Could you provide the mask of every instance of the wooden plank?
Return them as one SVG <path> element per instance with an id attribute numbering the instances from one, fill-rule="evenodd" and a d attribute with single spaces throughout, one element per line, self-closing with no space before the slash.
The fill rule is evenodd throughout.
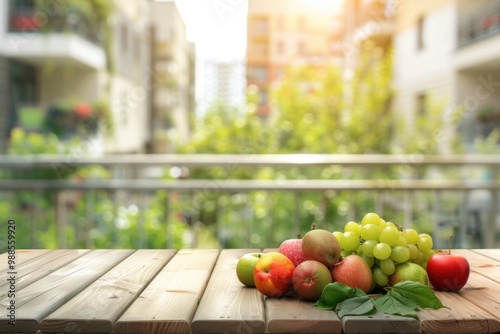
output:
<path id="1" fill-rule="evenodd" d="M 375 333 L 373 332 L 382 333 L 420 333 L 420 324 L 418 320 L 413 318 L 381 313 L 377 313 L 369 316 L 344 316 L 342 319 L 343 333 Z"/>
<path id="2" fill-rule="evenodd" d="M 267 329 L 268 332 L 273 333 L 342 333 L 342 324 L 336 313 L 332 311 L 322 310 L 315 307 L 313 302 L 304 301 L 299 299 L 295 294 L 292 293 L 280 298 L 266 298 L 265 302 Z"/>
<path id="3" fill-rule="evenodd" d="M 481 275 L 475 272 L 471 272 L 466 286 L 458 292 L 463 298 L 478 306 L 478 307 L 491 314 L 494 319 L 488 322 L 490 332 L 500 332 L 500 284 Z"/>
<path id="4" fill-rule="evenodd" d="M 471 270 L 496 282 L 500 284 L 500 261 L 494 260 L 493 258 L 485 256 L 480 253 L 474 251 L 462 249 L 456 249 L 452 250 L 452 254 L 463 256 L 468 260 Z"/>
<path id="5" fill-rule="evenodd" d="M 138 250 L 82 291 L 77 295 L 42 321 L 39 328 L 42 332 L 70 333 L 74 332 L 89 333 L 110 333 L 115 323 L 144 288 L 175 254 L 176 250 Z"/>
<path id="6" fill-rule="evenodd" d="M 190 325 L 196 310 L 199 301 L 208 281 L 219 254 L 219 250 L 180 250 L 167 264 L 132 304 L 114 326 L 114 333 L 190 333 Z"/>
<path id="7" fill-rule="evenodd" d="M 500 249 L 474 249 L 472 251 L 488 257 L 492 258 L 493 260 L 500 261 Z"/>
<path id="8" fill-rule="evenodd" d="M 95 250 L 88 253 L 24 288 L 16 292 L 15 304 L 16 328 L 16 332 L 29 332 L 33 333 L 37 330 L 39 322 L 45 317 L 66 302 L 133 252 L 132 250 Z M 10 299 L 5 298 L 0 301 L 0 308 L 2 311 L 0 319 L 0 332 L 8 331 L 12 330 L 12 325 L 9 325 L 9 319 L 7 316 L 7 306 L 10 305 Z"/>
<path id="9" fill-rule="evenodd" d="M 193 333 L 263 333 L 265 329 L 265 317 L 263 297 L 255 288 L 249 288 L 240 283 L 236 275 L 236 266 L 238 261 L 241 256 L 247 253 L 260 252 L 258 249 L 227 249 L 222 251 L 220 255 L 199 306 L 194 316 L 191 329 Z"/>
<path id="10" fill-rule="evenodd" d="M 55 250 L 48 252 L 40 252 L 41 255 L 33 258 L 29 261 L 20 263 L 16 269 L 16 290 L 20 290 L 34 282 L 49 274 L 55 270 L 67 264 L 85 254 L 89 252 L 89 250 L 71 250 Z M 6 287 L 10 284 L 6 280 L 0 282 L 0 300 L 7 297 L 7 291 L 10 290 Z"/>
<path id="11" fill-rule="evenodd" d="M 448 308 L 444 308 L 436 310 L 430 309 L 425 309 L 417 312 L 421 325 L 421 331 L 424 333 L 468 333 L 491 333 L 490 329 L 496 327 L 497 319 L 489 313 L 462 297 L 461 293 L 447 292 L 442 292 L 436 291 L 436 295 L 442 302 Z"/>
<path id="12" fill-rule="evenodd" d="M 27 250 L 21 249 L 16 251 L 16 267 L 22 264 L 25 264 L 36 258 L 45 254 L 51 252 L 51 250 Z M 8 265 L 8 252 L 0 254 L 0 276 L 4 275 L 8 270 L 9 272 Z"/>

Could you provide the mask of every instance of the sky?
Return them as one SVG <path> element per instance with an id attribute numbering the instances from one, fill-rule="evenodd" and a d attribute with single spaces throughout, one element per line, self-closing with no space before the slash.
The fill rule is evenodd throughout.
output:
<path id="1" fill-rule="evenodd" d="M 248 0 L 175 0 L 178 9 L 186 25 L 187 33 L 187 38 L 196 45 L 197 56 L 201 58 L 223 60 L 241 59 L 245 56 L 246 46 L 247 12 L 248 14 Z"/>

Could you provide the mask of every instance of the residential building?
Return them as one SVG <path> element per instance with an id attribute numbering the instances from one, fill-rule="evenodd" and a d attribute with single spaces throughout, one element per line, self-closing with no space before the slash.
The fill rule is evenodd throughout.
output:
<path id="1" fill-rule="evenodd" d="M 153 80 L 152 85 L 152 103 L 150 132 L 152 140 L 148 151 L 155 153 L 166 153 L 172 150 L 174 142 L 185 142 L 190 138 L 192 129 L 191 125 L 195 110 L 195 53 L 194 45 L 186 39 L 186 28 L 177 8 L 175 2 L 158 2 L 150 1 L 150 20 L 153 27 L 154 40 L 153 44 L 152 63 Z"/>
<path id="2" fill-rule="evenodd" d="M 234 59 L 236 60 L 219 60 L 205 59 L 203 65 L 203 75 L 204 79 L 202 103 L 201 104 L 201 112 L 204 113 L 216 104 L 220 104 L 231 109 L 237 109 L 242 108 L 245 104 L 246 85 L 245 70 L 245 65 L 244 60 Z"/>
<path id="3" fill-rule="evenodd" d="M 52 117 L 56 123 L 62 121 L 62 117 L 55 117 L 51 112 L 73 103 L 80 104 L 83 114 L 90 113 L 94 103 L 99 103 L 103 109 L 109 109 L 112 116 L 102 128 L 84 129 L 83 138 L 87 143 L 88 153 L 110 152 L 121 153 L 143 152 L 147 138 L 148 91 L 145 81 L 150 67 L 149 62 L 150 39 L 147 19 L 148 7 L 146 1 L 113 1 L 114 9 L 107 18 L 106 7 L 99 7 L 103 12 L 94 12 L 90 15 L 62 1 L 55 0 L 43 2 L 40 7 L 32 0 L 0 1 L 0 96 L 0 152 L 4 152 L 11 130 L 15 127 L 21 127 L 29 131 L 42 131 L 45 120 Z M 112 128 L 113 132 L 104 131 Z"/>
<path id="4" fill-rule="evenodd" d="M 340 56 L 339 41 L 342 27 L 338 12 L 340 2 L 329 1 L 275 0 L 271 1 L 261 0 L 251 0 L 248 7 L 247 52 L 246 56 L 247 62 L 246 76 L 248 85 L 256 85 L 259 89 L 260 100 L 257 112 L 262 116 L 268 115 L 271 109 L 269 98 L 271 86 L 278 79 L 288 66 L 308 65 L 313 66 L 324 66 L 337 62 Z"/>
<path id="5" fill-rule="evenodd" d="M 497 90 L 500 84 L 500 2 L 493 0 L 470 1 L 466 0 L 424 0 L 419 2 L 401 1 L 396 19 L 396 31 L 394 39 L 394 85 L 397 89 L 395 103 L 395 110 L 406 114 L 410 124 L 417 113 L 425 113 L 424 105 L 426 100 L 444 103 L 443 124 L 448 123 L 453 111 L 458 112 L 461 119 L 458 130 L 470 152 L 474 150 L 473 143 L 475 138 L 487 136 L 495 128 L 500 127 L 500 95 Z"/>

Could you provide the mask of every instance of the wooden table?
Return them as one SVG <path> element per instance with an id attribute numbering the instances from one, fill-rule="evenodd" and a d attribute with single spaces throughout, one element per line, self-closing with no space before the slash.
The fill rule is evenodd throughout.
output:
<path id="1" fill-rule="evenodd" d="M 18 250 L 14 270 L 8 268 L 6 253 L 0 255 L 0 308 L 0 332 L 87 333 L 259 333 L 267 332 L 280 333 L 366 333 L 370 332 L 411 333 L 500 333 L 500 250 L 453 250 L 454 254 L 465 255 L 471 264 L 471 273 L 467 285 L 458 293 L 436 292 L 447 309 L 418 311 L 418 319 L 382 315 L 338 318 L 334 312 L 316 309 L 312 302 L 304 302 L 292 295 L 280 299 L 264 298 L 255 289 L 243 287 L 236 278 L 235 267 L 240 256 L 257 249 L 219 250 L 186 249 L 178 250 Z M 15 326 L 9 323 L 9 306 L 13 299 L 15 303 Z M 9 298 L 9 290 L 15 294 L 15 298 Z"/>

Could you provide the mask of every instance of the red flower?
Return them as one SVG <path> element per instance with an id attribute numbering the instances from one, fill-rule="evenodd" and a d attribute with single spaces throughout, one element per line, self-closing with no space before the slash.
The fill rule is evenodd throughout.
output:
<path id="1" fill-rule="evenodd" d="M 89 116 L 92 112 L 91 106 L 87 104 L 83 103 L 81 103 L 76 105 L 74 111 L 77 116 L 81 118 L 85 118 Z"/>

